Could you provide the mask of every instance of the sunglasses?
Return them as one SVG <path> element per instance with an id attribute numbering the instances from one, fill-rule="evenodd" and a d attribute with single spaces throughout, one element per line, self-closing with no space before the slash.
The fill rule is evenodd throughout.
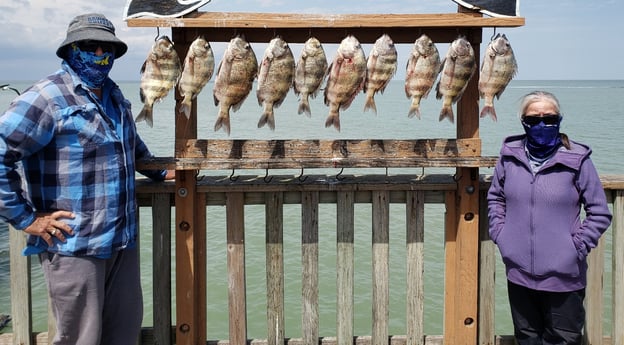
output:
<path id="1" fill-rule="evenodd" d="M 102 51 L 106 53 L 115 53 L 115 44 L 99 41 L 92 41 L 86 40 L 88 41 L 81 41 L 77 43 L 77 47 L 78 46 L 80 50 L 87 52 L 95 53 L 99 47 Z"/>
<path id="2" fill-rule="evenodd" d="M 522 115 L 522 122 L 531 127 L 537 125 L 542 122 L 546 125 L 551 125 L 550 126 L 559 124 L 561 120 L 561 114 L 546 114 L 542 116 L 534 115 Z"/>

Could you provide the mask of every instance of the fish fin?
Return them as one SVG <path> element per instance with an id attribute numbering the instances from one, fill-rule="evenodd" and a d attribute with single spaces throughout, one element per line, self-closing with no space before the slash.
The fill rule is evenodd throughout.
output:
<path id="1" fill-rule="evenodd" d="M 481 119 L 482 118 L 485 117 L 489 115 L 495 123 L 497 121 L 497 117 L 495 109 L 493 106 L 484 106 L 480 114 Z"/>
<path id="2" fill-rule="evenodd" d="M 444 105 L 440 113 L 439 120 L 439 121 L 443 121 L 446 118 L 448 118 L 451 123 L 454 123 L 454 116 L 452 106 L 448 106 Z"/>
<path id="3" fill-rule="evenodd" d="M 146 105 L 145 105 L 141 111 L 138 115 L 135 120 L 135 122 L 138 122 L 145 121 L 149 127 L 153 127 L 153 108 Z"/>
<path id="4" fill-rule="evenodd" d="M 311 111 L 308 98 L 307 95 L 306 96 L 301 98 L 298 109 L 298 114 L 302 114 L 305 113 L 307 117 L 311 117 Z"/>
<path id="5" fill-rule="evenodd" d="M 220 109 L 219 115 L 215 123 L 214 127 L 214 131 L 217 131 L 222 128 L 228 135 L 229 137 L 230 133 L 230 118 L 229 114 L 226 110 Z"/>
<path id="6" fill-rule="evenodd" d="M 261 117 L 258 123 L 258 128 L 260 128 L 266 125 L 272 130 L 275 130 L 275 123 L 274 114 L 270 112 L 265 112 Z"/>
<path id="7" fill-rule="evenodd" d="M 325 127 L 328 128 L 328 127 L 332 126 L 337 129 L 336 130 L 340 132 L 340 120 L 339 115 L 338 108 L 333 106 L 330 106 L 330 111 L 325 123 Z"/>
<path id="8" fill-rule="evenodd" d="M 419 119 L 421 119 L 420 108 L 420 103 L 419 105 L 420 98 L 414 97 L 412 100 L 411 106 L 410 106 L 408 114 L 408 118 L 412 118 L 415 116 Z"/>
<path id="9" fill-rule="evenodd" d="M 177 110 L 185 116 L 187 120 L 191 118 L 191 103 L 192 99 L 188 96 L 184 96 L 184 98 L 180 104 L 180 108 Z"/>
<path id="10" fill-rule="evenodd" d="M 372 109 L 376 115 L 377 113 L 377 111 L 375 102 L 374 97 L 374 93 L 368 93 L 367 95 L 366 102 L 364 107 L 364 111 L 367 111 L 368 109 Z"/>

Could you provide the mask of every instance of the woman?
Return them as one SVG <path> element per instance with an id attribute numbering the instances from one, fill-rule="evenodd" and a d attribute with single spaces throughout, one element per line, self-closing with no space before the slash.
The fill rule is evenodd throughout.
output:
<path id="1" fill-rule="evenodd" d="M 488 193 L 489 225 L 490 237 L 498 246 L 505 265 L 508 283 L 508 294 L 514 327 L 514 333 L 518 344 L 581 344 L 585 313 L 583 302 L 586 284 L 587 256 L 590 250 L 596 246 L 601 235 L 610 226 L 611 216 L 598 174 L 590 158 L 591 148 L 570 140 L 559 131 L 562 118 L 558 99 L 548 92 L 536 91 L 524 96 L 521 102 L 520 115 L 525 134 L 508 137 L 504 141 Z M 584 220 L 580 217 L 581 205 L 585 212 Z"/>

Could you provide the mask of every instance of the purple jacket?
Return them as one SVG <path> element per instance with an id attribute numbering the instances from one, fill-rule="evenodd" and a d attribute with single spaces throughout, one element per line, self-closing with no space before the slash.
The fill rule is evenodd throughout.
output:
<path id="1" fill-rule="evenodd" d="M 489 213 L 489 233 L 492 240 L 497 244 L 506 267 L 507 279 L 516 284 L 537 290 L 560 292 L 580 290 L 586 286 L 587 253 L 596 246 L 600 237 L 610 225 L 611 215 L 598 174 L 590 158 L 591 148 L 571 141 L 571 150 L 561 146 L 552 158 L 534 175 L 531 169 L 524 147 L 525 135 L 505 138 L 487 196 Z M 581 220 L 581 205 L 585 211 L 585 218 Z"/>

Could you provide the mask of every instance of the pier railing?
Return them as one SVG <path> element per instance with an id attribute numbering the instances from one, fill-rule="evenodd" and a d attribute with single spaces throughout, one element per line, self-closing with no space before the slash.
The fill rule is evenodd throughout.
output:
<path id="1" fill-rule="evenodd" d="M 210 344 L 347 344 L 444 344 L 445 334 L 434 335 L 425 333 L 425 252 L 429 246 L 425 235 L 433 230 L 426 227 L 425 204 L 447 204 L 457 197 L 457 182 L 452 175 L 385 175 L 347 176 L 204 176 L 196 182 L 206 206 L 225 205 L 225 229 L 210 223 L 210 231 L 227 233 L 227 254 L 228 310 L 221 315 L 229 320 L 229 339 L 205 339 Z M 588 344 L 624 344 L 624 259 L 624 211 L 624 176 L 601 176 L 614 217 L 610 232 L 610 248 L 606 248 L 605 236 L 598 247 L 591 252 L 586 300 L 587 312 L 586 336 Z M 152 210 L 153 266 L 153 327 L 145 328 L 137 344 L 175 344 L 176 329 L 184 331 L 185 325 L 171 322 L 176 306 L 172 299 L 172 258 L 171 243 L 175 231 L 186 231 L 183 225 L 171 226 L 176 189 L 174 184 L 140 181 L 138 189 L 140 206 Z M 11 230 L 10 246 L 12 334 L 0 334 L 0 344 L 49 344 L 54 333 L 54 317 L 48 316 L 48 330 L 33 332 L 30 259 L 21 255 L 25 240 L 21 233 Z M 506 279 L 495 275 L 497 265 L 496 248 L 487 235 L 487 207 L 480 207 L 480 214 L 474 219 L 480 219 L 479 276 L 458 278 L 478 280 L 479 292 L 477 344 L 513 344 L 512 336 L 495 334 L 495 279 Z M 371 242 L 372 314 L 369 334 L 354 334 L 354 293 L 356 264 L 360 259 L 354 249 L 354 237 L 358 230 L 355 225 L 355 204 L 370 205 L 372 237 Z M 249 285 L 257 286 L 257 282 L 247 280 L 245 260 L 253 260 L 256 254 L 266 257 L 266 337 L 248 340 L 247 325 L 248 308 L 246 301 Z M 285 321 L 284 248 L 301 247 L 301 319 Z M 329 272 L 321 272 L 319 266 L 319 207 L 322 203 L 336 205 L 336 266 Z M 246 252 L 245 231 L 245 208 L 249 205 L 265 205 L 265 253 Z M 389 230 L 405 226 L 405 284 L 390 284 L 389 269 Z M 319 295 L 319 276 L 326 276 L 335 275 L 335 334 L 321 334 L 319 328 L 321 311 L 319 300 L 328 297 Z M 292 211 L 288 204 L 300 205 L 300 240 L 290 243 L 283 241 L 285 210 Z M 404 289 L 405 302 L 399 311 L 389 311 L 390 293 L 393 289 Z M 389 334 L 390 315 L 405 314 L 405 324 L 402 332 Z M 390 204 L 402 204 L 405 208 L 405 217 L 398 225 L 390 218 Z M 480 176 L 479 193 L 482 206 L 489 183 L 487 176 Z M 296 324 L 301 331 L 300 337 L 285 338 L 286 326 Z M 208 308 L 205 300 L 197 307 L 204 316 Z M 197 263 L 196 268 L 205 268 L 205 263 Z M 203 272 L 204 279 L 216 279 Z M 441 280 L 439 288 L 447 293 Z M 606 279 L 611 282 L 609 290 L 605 283 Z M 205 215 L 205 209 L 194 211 Z M 445 309 L 457 306 L 445 305 Z"/>

